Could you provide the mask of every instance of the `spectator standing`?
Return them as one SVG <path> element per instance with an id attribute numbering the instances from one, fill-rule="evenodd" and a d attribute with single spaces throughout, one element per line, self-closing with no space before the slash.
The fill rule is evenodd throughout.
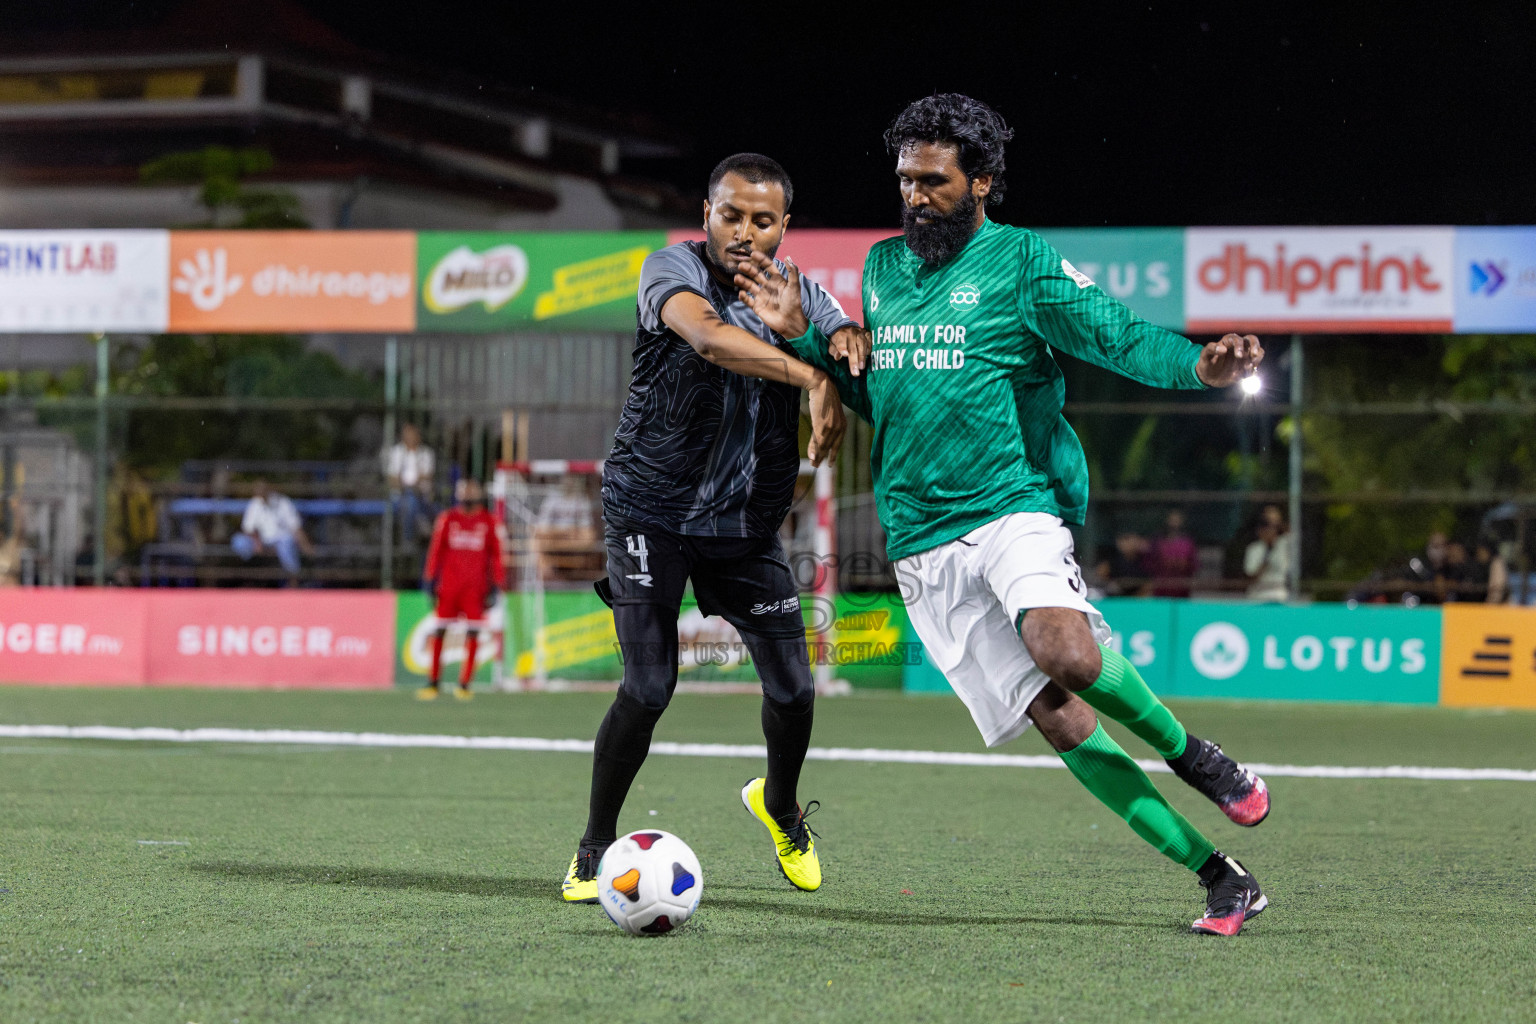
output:
<path id="1" fill-rule="evenodd" d="M 285 496 L 272 490 L 266 480 L 260 478 L 254 483 L 253 496 L 244 513 L 240 532 L 231 539 L 231 547 L 244 562 L 270 548 L 288 576 L 287 585 L 296 585 L 300 568 L 299 553 L 312 554 L 313 548 L 303 530 L 300 517 L 292 501 Z"/>
<path id="2" fill-rule="evenodd" d="M 1244 556 L 1244 573 L 1252 581 L 1246 593 L 1251 600 L 1263 602 L 1284 602 L 1290 598 L 1289 573 L 1292 557 L 1291 545 L 1292 541 L 1284 516 L 1278 506 L 1269 505 L 1262 510 L 1255 539 L 1247 545 Z"/>
<path id="3" fill-rule="evenodd" d="M 431 449 L 423 444 L 419 428 L 407 422 L 402 426 L 399 441 L 389 449 L 386 460 L 386 473 L 392 503 L 399 518 L 402 541 L 415 545 L 426 525 L 433 521 L 435 510 L 432 500 L 436 459 Z"/>
<path id="4" fill-rule="evenodd" d="M 1153 579 L 1152 596 L 1189 598 L 1191 592 L 1191 582 L 1196 573 L 1198 565 L 1198 552 L 1194 540 L 1185 533 L 1185 517 L 1180 509 L 1169 511 L 1166 521 L 1166 534 L 1152 541 L 1147 560 L 1149 572 Z"/>

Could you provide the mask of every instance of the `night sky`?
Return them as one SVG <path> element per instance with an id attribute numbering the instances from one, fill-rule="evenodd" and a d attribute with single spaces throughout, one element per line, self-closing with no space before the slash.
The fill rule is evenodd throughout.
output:
<path id="1" fill-rule="evenodd" d="M 1009 198 L 995 216 L 1028 225 L 1425 224 L 1536 223 L 1536 3 L 1288 5 L 1225 3 L 890 4 L 867 8 L 824 3 L 586 5 L 578 3 L 379 3 L 375 0 L 298 0 L 346 38 L 380 53 L 467 79 L 554 95 L 648 121 L 690 142 L 686 159 L 633 169 L 667 178 L 692 195 L 718 157 L 744 148 L 765 151 L 785 164 L 797 184 L 796 212 L 803 226 L 888 227 L 895 223 L 896 193 L 879 134 L 905 102 L 932 91 L 965 91 L 996 106 L 1017 130 L 1009 152 Z M 4 4 L 30 22 L 143 23 L 168 3 L 63 2 L 61 6 Z"/>

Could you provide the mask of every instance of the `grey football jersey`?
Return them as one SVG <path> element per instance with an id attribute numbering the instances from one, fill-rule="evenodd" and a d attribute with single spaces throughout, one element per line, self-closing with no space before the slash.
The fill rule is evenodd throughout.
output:
<path id="1" fill-rule="evenodd" d="M 639 288 L 633 378 L 604 471 L 602 491 L 605 515 L 682 534 L 737 537 L 768 536 L 776 533 L 791 505 L 800 459 L 798 448 L 799 394 L 795 387 L 749 377 L 710 363 L 661 321 L 661 310 L 669 299 L 681 291 L 694 292 L 710 303 L 720 317 L 792 355 L 789 346 L 740 301 L 734 288 L 720 286 L 708 272 L 703 242 L 683 242 L 652 253 L 643 263 Z M 802 309 L 826 335 L 853 323 L 832 295 L 802 276 Z"/>

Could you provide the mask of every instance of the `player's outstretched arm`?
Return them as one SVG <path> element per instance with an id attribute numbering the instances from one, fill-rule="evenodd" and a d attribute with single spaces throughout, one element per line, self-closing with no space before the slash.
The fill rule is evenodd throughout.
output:
<path id="1" fill-rule="evenodd" d="M 1264 356 L 1264 351 L 1258 338 L 1253 335 L 1240 335 L 1233 333 L 1203 346 L 1196 368 L 1197 377 L 1209 387 L 1228 387 L 1256 371 Z"/>
<path id="2" fill-rule="evenodd" d="M 661 311 L 661 320 L 709 362 L 742 375 L 787 384 L 810 392 L 812 436 L 808 455 L 814 465 L 836 456 L 846 429 L 846 422 L 835 385 L 827 374 L 770 345 L 746 331 L 723 321 L 709 303 L 694 292 L 679 292 L 667 300 Z M 810 328 L 802 313 L 799 333 L 787 336 L 798 337 Z"/>

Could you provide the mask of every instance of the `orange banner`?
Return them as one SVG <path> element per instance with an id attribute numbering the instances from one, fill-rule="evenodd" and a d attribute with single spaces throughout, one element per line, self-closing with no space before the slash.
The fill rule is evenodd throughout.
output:
<path id="1" fill-rule="evenodd" d="M 416 238 L 413 232 L 180 231 L 171 233 L 170 331 L 177 332 L 220 331 L 412 331 L 415 325 L 415 276 Z"/>
<path id="2" fill-rule="evenodd" d="M 1453 604 L 1444 607 L 1440 704 L 1447 706 L 1478 707 L 1536 708 L 1536 609 Z"/>

